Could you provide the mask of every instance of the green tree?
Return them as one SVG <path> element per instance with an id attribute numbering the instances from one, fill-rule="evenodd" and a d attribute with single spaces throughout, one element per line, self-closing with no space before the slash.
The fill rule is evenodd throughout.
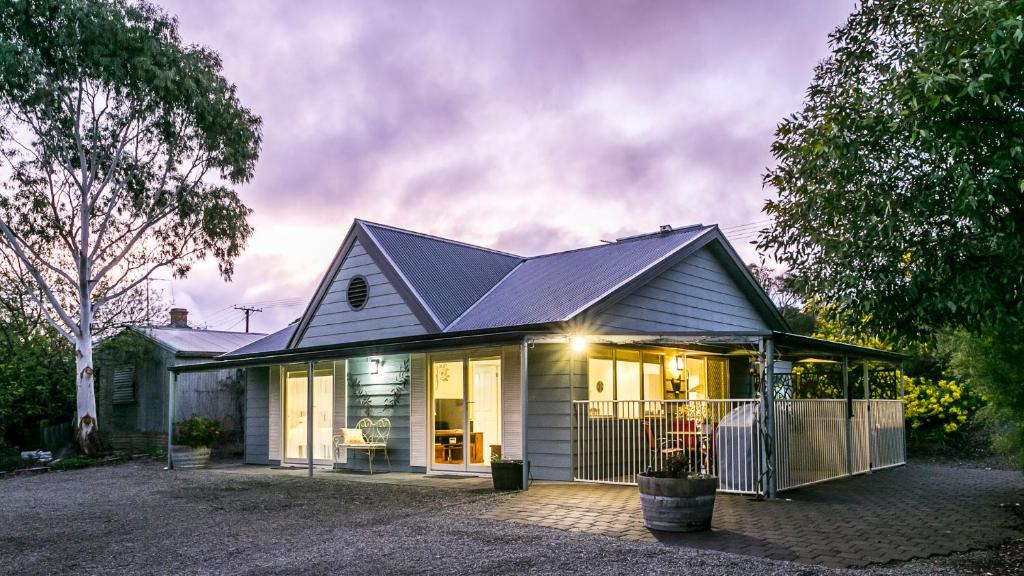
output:
<path id="1" fill-rule="evenodd" d="M 796 274 L 802 293 L 815 295 L 877 333 L 894 332 L 906 336 L 927 336 L 942 327 L 981 328 L 996 318 L 1024 316 L 1024 159 L 1024 23 L 1021 2 L 982 0 L 954 2 L 943 0 L 867 0 L 831 37 L 832 54 L 817 66 L 803 109 L 779 124 L 772 150 L 777 162 L 764 179 L 779 195 L 764 206 L 773 221 L 758 244 Z"/>
<path id="2" fill-rule="evenodd" d="M 119 0 L 26 0 L 0 2 L 0 167 L 10 174 L 0 194 L 0 250 L 23 266 L 31 278 L 28 295 L 53 328 L 73 345 L 76 365 L 76 426 L 81 450 L 90 455 L 99 447 L 92 356 L 95 321 L 103 311 L 132 294 L 157 269 L 168 266 L 176 276 L 185 276 L 196 261 L 213 255 L 224 278 L 232 276 L 232 264 L 251 234 L 247 209 L 231 187 L 251 179 L 260 144 L 260 119 L 239 103 L 234 86 L 224 80 L 218 55 L 206 48 L 183 43 L 175 20 L 151 4 Z"/>
<path id="3" fill-rule="evenodd" d="M 1024 364 L 1022 355 L 1003 356 L 1009 341 L 1024 333 L 1024 128 L 1024 2 L 998 0 L 866 0 L 830 37 L 831 55 L 817 66 L 803 109 L 780 123 L 772 149 L 778 164 L 765 175 L 765 183 L 779 194 L 764 207 L 773 220 L 758 244 L 795 274 L 797 289 L 841 317 L 844 324 L 887 341 L 928 342 L 941 332 L 958 331 L 965 351 L 953 365 L 1018 421 L 1024 423 L 1024 397 L 1020 393 Z M 987 369 L 998 364 L 1003 372 Z"/>

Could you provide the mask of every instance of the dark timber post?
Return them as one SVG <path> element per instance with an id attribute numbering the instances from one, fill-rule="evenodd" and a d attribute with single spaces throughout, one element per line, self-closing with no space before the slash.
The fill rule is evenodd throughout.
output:
<path id="1" fill-rule="evenodd" d="M 777 497 L 777 479 L 776 468 L 777 464 L 774 401 L 774 361 L 775 351 L 773 337 L 765 338 L 764 347 L 764 378 L 762 399 L 765 412 L 765 425 L 767 438 L 765 444 L 767 467 L 768 472 L 767 476 L 766 497 L 770 499 Z"/>
<path id="2" fill-rule="evenodd" d="M 848 357 L 844 355 L 842 363 L 843 369 L 843 385 L 845 404 L 844 410 L 846 453 L 846 460 L 847 474 L 852 476 L 853 468 L 853 454 L 852 431 L 852 424 L 851 419 L 853 415 L 852 410 L 852 399 L 849 384 L 849 368 Z"/>
<path id="3" fill-rule="evenodd" d="M 168 396 L 167 400 L 168 412 L 167 437 L 167 461 L 166 470 L 173 470 L 173 463 L 171 449 L 173 441 L 175 406 L 176 373 L 168 369 Z"/>

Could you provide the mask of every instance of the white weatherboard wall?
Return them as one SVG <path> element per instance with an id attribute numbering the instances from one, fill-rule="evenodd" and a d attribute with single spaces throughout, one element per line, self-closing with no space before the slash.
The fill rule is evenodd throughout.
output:
<path id="1" fill-rule="evenodd" d="M 402 297 L 359 242 L 355 241 L 345 257 L 326 294 L 313 316 L 299 343 L 301 347 L 400 337 L 423 334 L 427 332 Z M 361 310 L 352 310 L 347 302 L 346 293 L 349 282 L 357 274 L 365 277 L 369 286 L 369 299 Z"/>
<path id="2" fill-rule="evenodd" d="M 721 331 L 764 330 L 769 328 L 761 315 L 710 249 L 705 247 L 669 269 L 609 308 L 595 320 L 600 331 L 607 332 Z"/>

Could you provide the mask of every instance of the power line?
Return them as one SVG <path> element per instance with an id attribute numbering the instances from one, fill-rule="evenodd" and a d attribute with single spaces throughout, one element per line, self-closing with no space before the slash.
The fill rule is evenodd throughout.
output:
<path id="1" fill-rule="evenodd" d="M 251 314 L 261 312 L 264 310 L 261 308 L 242 306 L 235 306 L 234 309 L 244 312 L 245 329 L 245 333 L 249 333 L 250 329 L 250 318 Z"/>

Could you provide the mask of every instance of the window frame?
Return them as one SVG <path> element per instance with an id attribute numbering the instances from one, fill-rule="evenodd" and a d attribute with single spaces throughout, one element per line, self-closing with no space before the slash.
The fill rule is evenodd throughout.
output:
<path id="1" fill-rule="evenodd" d="M 637 419 L 655 416 L 660 416 L 660 412 L 649 412 L 644 408 L 641 414 L 631 414 L 623 415 L 620 411 L 619 368 L 620 352 L 624 352 L 630 356 L 620 361 L 639 364 L 639 400 L 629 400 L 641 402 L 641 408 L 647 400 L 656 401 L 665 401 L 665 364 L 666 353 L 658 351 L 650 351 L 638 348 L 599 347 L 587 351 L 586 357 L 587 375 L 587 401 L 608 401 L 591 399 L 591 359 L 611 360 L 612 389 L 611 399 L 613 406 L 611 413 L 595 413 L 592 408 L 588 410 L 588 417 L 598 419 Z M 651 399 L 647 398 L 647 391 L 645 367 L 647 364 L 658 365 L 659 371 L 661 398 Z"/>

